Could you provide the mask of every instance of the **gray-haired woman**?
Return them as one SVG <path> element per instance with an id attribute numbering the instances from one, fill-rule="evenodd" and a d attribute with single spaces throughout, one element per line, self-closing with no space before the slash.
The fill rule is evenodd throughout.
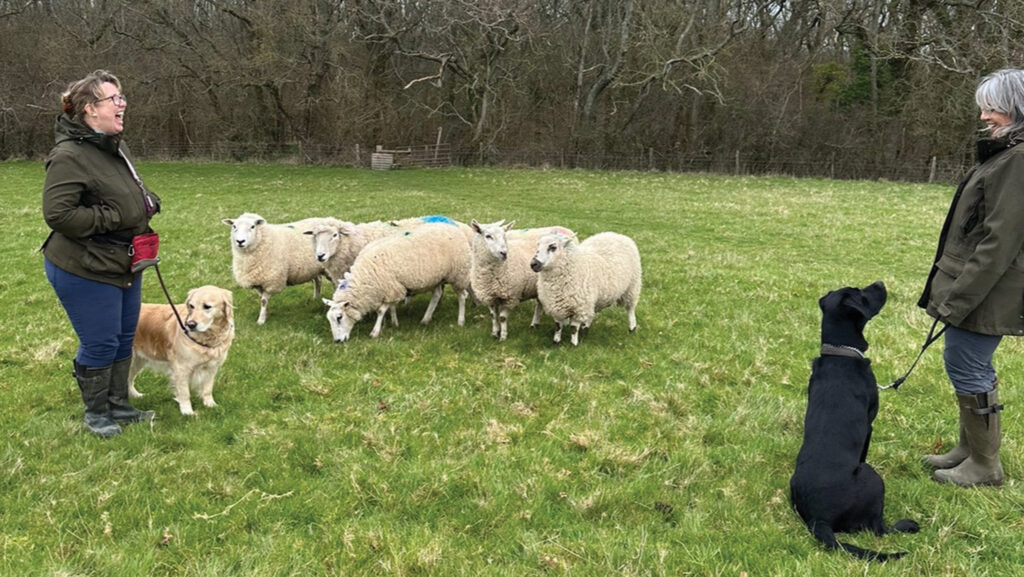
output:
<path id="1" fill-rule="evenodd" d="M 944 355 L 946 372 L 955 390 L 959 413 L 959 444 L 946 454 L 925 456 L 926 463 L 935 469 L 933 480 L 969 487 L 979 485 L 1002 485 L 1004 473 L 999 457 L 1001 438 L 1000 410 L 993 356 L 1004 335 L 1024 335 L 1024 146 L 1017 146 L 1024 141 L 1024 69 L 1003 69 L 982 78 L 976 90 L 975 99 L 988 134 L 977 145 L 978 161 L 958 186 L 940 235 L 936 257 L 919 304 L 932 316 L 946 324 Z"/>

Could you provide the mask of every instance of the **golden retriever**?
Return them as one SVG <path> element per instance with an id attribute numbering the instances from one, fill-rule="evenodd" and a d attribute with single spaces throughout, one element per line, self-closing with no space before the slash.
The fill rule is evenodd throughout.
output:
<path id="1" fill-rule="evenodd" d="M 190 416 L 195 414 L 191 405 L 190 388 L 195 389 L 206 407 L 216 406 L 213 396 L 214 379 L 220 367 L 225 361 L 234 337 L 233 308 L 233 295 L 229 290 L 209 285 L 191 289 L 183 305 L 176 305 L 187 329 L 183 331 L 170 305 L 142 304 L 133 347 L 133 355 L 129 376 L 129 395 L 134 398 L 143 396 L 134 386 L 135 377 L 142 370 L 148 367 L 168 375 L 181 413 Z"/>

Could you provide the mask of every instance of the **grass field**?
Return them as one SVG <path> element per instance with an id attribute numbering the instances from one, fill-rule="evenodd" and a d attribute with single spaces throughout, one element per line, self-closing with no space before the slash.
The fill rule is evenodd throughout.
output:
<path id="1" fill-rule="evenodd" d="M 875 373 L 885 383 L 902 373 L 914 358 L 931 321 L 915 305 L 953 187 L 888 183 L 639 173 L 464 169 L 378 172 L 341 168 L 143 162 L 139 171 L 165 203 L 153 226 L 161 232 L 162 272 L 178 300 L 193 286 L 216 283 L 235 292 L 237 337 L 214 392 L 220 405 L 191 419 L 180 416 L 163 377 L 149 372 L 139 377 L 140 408 L 155 410 L 158 419 L 105 442 L 82 432 L 80 398 L 69 368 L 78 342 L 42 272 L 41 164 L 0 163 L 0 380 L 5 438 L 0 448 L 0 574 L 13 576 L 600 575 L 816 576 L 821 575 L 1013 575 L 1024 565 L 1021 430 L 1017 394 L 1024 372 L 1021 343 L 1009 338 L 997 353 L 1005 405 L 1003 459 L 1009 482 L 1003 489 L 964 490 L 931 483 L 919 456 L 953 440 L 956 406 L 935 347 L 900 391 L 883 393 L 869 459 L 887 481 L 887 521 L 909 516 L 923 525 L 918 535 L 848 535 L 844 540 L 873 550 L 910 552 L 902 560 L 870 566 L 816 544 L 788 504 L 788 480 L 801 439 L 809 364 L 819 348 L 819 297 L 832 288 L 886 281 L 890 303 L 867 329 Z M 463 221 L 513 219 L 521 226 L 566 225 L 584 236 L 611 229 L 634 237 L 645 265 L 637 333 L 629 334 L 622 309 L 602 311 L 578 348 L 552 346 L 550 317 L 536 330 L 528 329 L 532 305 L 521 305 L 511 316 L 508 342 L 493 341 L 486 309 L 471 307 L 465 328 L 456 326 L 455 300 L 448 291 L 431 326 L 417 324 L 429 296 L 420 295 L 398 313 L 402 324 L 372 341 L 365 320 L 346 344 L 335 344 L 311 285 L 290 288 L 270 301 L 268 324 L 257 327 L 258 297 L 232 282 L 228 228 L 219 221 L 252 210 L 275 222 L 331 214 L 354 222 L 441 213 Z M 147 303 L 164 298 L 151 271 L 143 289 Z"/>

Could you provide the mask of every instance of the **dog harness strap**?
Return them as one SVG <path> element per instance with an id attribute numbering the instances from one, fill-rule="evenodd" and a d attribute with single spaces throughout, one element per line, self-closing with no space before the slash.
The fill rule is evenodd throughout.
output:
<path id="1" fill-rule="evenodd" d="M 840 345 L 822 344 L 821 349 L 821 356 L 842 356 L 852 358 L 865 360 L 866 358 L 863 352 L 854 347 L 846 345 Z"/>

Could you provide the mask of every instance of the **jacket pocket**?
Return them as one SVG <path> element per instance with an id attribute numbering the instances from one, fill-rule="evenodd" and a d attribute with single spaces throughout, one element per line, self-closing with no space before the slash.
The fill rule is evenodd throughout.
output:
<path id="1" fill-rule="evenodd" d="M 126 244 L 100 241 L 93 239 L 89 239 L 84 242 L 85 252 L 82 265 L 88 270 L 98 273 L 116 275 L 127 274 L 130 269 L 131 257 L 128 249 L 130 245 Z"/>

